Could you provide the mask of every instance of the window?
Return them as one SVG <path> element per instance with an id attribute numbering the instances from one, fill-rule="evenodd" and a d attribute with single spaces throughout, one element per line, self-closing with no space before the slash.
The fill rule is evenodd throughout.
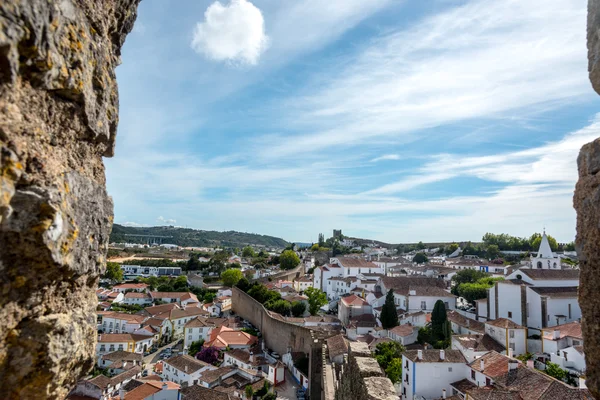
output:
<path id="1" fill-rule="evenodd" d="M 509 319 L 512 318 L 512 312 L 509 311 L 508 313 L 508 317 Z"/>
<path id="2" fill-rule="evenodd" d="M 114 351 L 114 346 L 112 343 L 109 347 L 109 351 L 112 352 Z"/>
<path id="3" fill-rule="evenodd" d="M 573 346 L 577 346 L 582 344 L 581 343 L 579 340 L 573 340 Z"/>
<path id="4" fill-rule="evenodd" d="M 190 340 L 192 340 L 192 336 L 190 335 L 188 335 L 188 340 L 192 341 Z"/>
<path id="5" fill-rule="evenodd" d="M 409 377 L 408 372 L 405 376 L 405 382 L 408 383 L 409 383 Z"/>
<path id="6" fill-rule="evenodd" d="M 448 367 L 448 372 L 452 372 L 452 367 Z"/>
<path id="7" fill-rule="evenodd" d="M 509 330 L 509 336 L 511 339 L 515 337 L 515 333 L 514 330 Z"/>
<path id="8" fill-rule="evenodd" d="M 491 386 L 491 379 L 487 377 L 486 378 L 486 386 Z"/>
<path id="9" fill-rule="evenodd" d="M 118 350 L 121 351 L 123 350 L 123 345 L 121 344 L 118 345 Z"/>
<path id="10" fill-rule="evenodd" d="M 100 348 L 100 352 L 105 352 L 105 345 L 101 345 Z"/>
<path id="11" fill-rule="evenodd" d="M 426 301 L 421 301 L 421 309 L 424 310 L 426 309 Z"/>
<path id="12" fill-rule="evenodd" d="M 408 371 L 409 365 L 409 364 L 408 360 L 406 360 L 405 367 Z"/>
<path id="13" fill-rule="evenodd" d="M 569 302 L 568 307 L 568 318 L 570 319 L 572 318 L 571 313 L 571 305 Z"/>
<path id="14" fill-rule="evenodd" d="M 514 353 L 515 349 L 515 343 L 509 343 L 509 347 Z"/>
<path id="15" fill-rule="evenodd" d="M 475 370 L 471 370 L 471 377 L 474 381 L 475 380 L 476 374 Z"/>

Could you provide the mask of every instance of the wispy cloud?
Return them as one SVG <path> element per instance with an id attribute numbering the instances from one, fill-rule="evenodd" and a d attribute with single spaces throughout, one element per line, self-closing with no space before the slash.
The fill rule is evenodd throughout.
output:
<path id="1" fill-rule="evenodd" d="M 391 160 L 399 160 L 402 158 L 397 154 L 386 154 L 388 155 L 383 155 L 372 159 L 371 162 L 375 162 Z"/>
<path id="2" fill-rule="evenodd" d="M 294 114 L 287 123 L 302 122 L 311 126 L 305 133 L 277 142 L 268 150 L 284 157 L 306 149 L 323 149 L 338 145 L 349 146 L 367 143 L 377 137 L 418 137 L 419 130 L 477 118 L 496 118 L 531 113 L 542 107 L 557 107 L 590 93 L 586 75 L 585 31 L 580 28 L 585 25 L 585 9 L 581 1 L 548 0 L 516 1 L 475 1 L 414 23 L 413 27 L 389 33 L 373 41 L 363 48 L 361 54 L 341 64 L 337 63 L 299 98 L 292 99 L 284 106 Z"/>
<path id="3" fill-rule="evenodd" d="M 163 216 L 159 216 L 157 219 L 157 222 L 162 225 L 172 225 L 176 223 L 176 220 L 174 219 L 164 218 Z"/>

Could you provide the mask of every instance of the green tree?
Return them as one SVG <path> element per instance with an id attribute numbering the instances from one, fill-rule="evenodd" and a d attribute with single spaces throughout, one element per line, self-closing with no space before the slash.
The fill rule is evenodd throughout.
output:
<path id="1" fill-rule="evenodd" d="M 249 258 L 255 257 L 255 253 L 253 248 L 249 246 L 247 246 L 243 248 L 242 253 L 242 257 Z"/>
<path id="2" fill-rule="evenodd" d="M 188 284 L 187 277 L 184 275 L 180 275 L 182 276 L 179 276 L 174 280 L 172 285 L 175 291 L 183 291 L 187 290 L 188 286 Z"/>
<path id="3" fill-rule="evenodd" d="M 547 374 L 561 381 L 565 379 L 566 375 L 566 371 L 559 367 L 559 365 L 551 362 L 547 362 L 549 363 L 546 363 L 546 369 L 543 371 Z"/>
<path id="4" fill-rule="evenodd" d="M 284 250 L 286 251 L 282 252 L 279 258 L 280 264 L 281 269 L 286 270 L 292 269 L 299 265 L 300 264 L 300 260 L 298 256 L 294 251 L 290 250 Z"/>
<path id="5" fill-rule="evenodd" d="M 428 325 L 419 329 L 418 334 L 417 340 L 419 344 L 431 343 L 431 329 Z"/>
<path id="6" fill-rule="evenodd" d="M 497 258 L 500 253 L 499 252 L 499 246 L 494 244 L 487 246 L 486 254 L 488 258 L 489 259 L 493 259 Z"/>
<path id="7" fill-rule="evenodd" d="M 292 306 L 291 311 L 293 316 L 298 318 L 303 316 L 306 310 L 306 304 L 300 301 L 296 301 L 292 303 Z"/>
<path id="8" fill-rule="evenodd" d="M 431 340 L 435 348 L 444 348 L 448 346 L 451 339 L 451 330 L 448 326 L 447 313 L 445 305 L 442 300 L 437 300 L 431 315 Z"/>
<path id="9" fill-rule="evenodd" d="M 419 264 L 424 263 L 426 263 L 428 260 L 427 256 L 423 253 L 419 252 L 414 256 L 412 261 Z"/>
<path id="10" fill-rule="evenodd" d="M 276 400 L 277 398 L 277 397 L 274 393 L 270 392 L 266 394 L 260 399 L 263 400 Z"/>
<path id="11" fill-rule="evenodd" d="M 382 325 L 383 329 L 390 329 L 399 325 L 398 315 L 395 304 L 394 299 L 393 289 L 390 289 L 386 295 L 386 299 L 381 312 L 380 318 Z"/>
<path id="12" fill-rule="evenodd" d="M 397 383 L 401 379 L 402 373 L 402 362 L 401 358 L 395 358 L 389 363 L 388 367 L 384 370 L 387 376 L 393 383 Z"/>
<path id="13" fill-rule="evenodd" d="M 309 311 L 311 315 L 316 315 L 318 312 L 321 306 L 327 304 L 327 298 L 325 293 L 320 290 L 315 288 L 310 287 L 305 290 L 305 294 L 308 298 L 309 307 Z"/>
<path id="14" fill-rule="evenodd" d="M 212 292 L 208 292 L 204 295 L 203 300 L 203 301 L 205 304 L 212 303 L 215 297 L 216 297 L 216 293 Z"/>
<path id="15" fill-rule="evenodd" d="M 319 247 L 323 247 L 325 244 L 325 239 L 323 234 L 321 233 L 319 233 L 318 238 L 318 245 Z"/>
<path id="16" fill-rule="evenodd" d="M 243 277 L 241 270 L 233 268 L 232 269 L 228 269 L 223 272 L 222 271 L 221 278 L 222 280 L 224 285 L 227 286 L 231 287 L 237 284 Z"/>
<path id="17" fill-rule="evenodd" d="M 386 370 L 394 359 L 401 359 L 402 355 L 405 350 L 404 346 L 397 342 L 393 341 L 379 343 L 376 347 L 375 352 L 375 358 L 383 370 Z"/>
<path id="18" fill-rule="evenodd" d="M 245 389 L 245 395 L 248 400 L 252 399 L 252 397 L 254 393 L 254 391 L 251 385 L 247 385 Z"/>
<path id="19" fill-rule="evenodd" d="M 119 264 L 114 262 L 107 262 L 106 265 L 106 270 L 104 276 L 103 274 L 103 278 L 108 279 L 111 283 L 115 283 L 122 282 L 123 280 L 123 272 Z"/>
<path id="20" fill-rule="evenodd" d="M 246 277 L 242 277 L 237 283 L 236 286 L 243 291 L 246 292 L 250 289 L 251 286 L 247 278 Z"/>
<path id="21" fill-rule="evenodd" d="M 453 243 L 447 246 L 446 246 L 445 250 L 445 254 L 448 255 L 452 254 L 455 251 L 459 248 L 459 245 L 457 243 Z"/>
<path id="22" fill-rule="evenodd" d="M 417 245 L 416 244 L 416 248 L 419 250 L 422 250 L 426 248 L 426 245 L 421 241 L 419 241 Z"/>
<path id="23" fill-rule="evenodd" d="M 265 308 L 272 311 L 280 314 L 284 316 L 290 316 L 292 307 L 290 302 L 282 299 L 277 300 L 271 300 L 264 303 Z"/>
<path id="24" fill-rule="evenodd" d="M 476 283 L 466 283 L 459 285 L 457 289 L 458 295 L 464 298 L 470 303 L 472 303 L 476 300 L 486 298 L 489 287 L 488 285 Z"/>
<path id="25" fill-rule="evenodd" d="M 199 353 L 202 348 L 203 344 L 204 344 L 204 340 L 200 339 L 202 340 L 196 341 L 191 343 L 189 348 L 188 350 L 188 354 L 191 356 L 195 357 L 197 353 Z"/>

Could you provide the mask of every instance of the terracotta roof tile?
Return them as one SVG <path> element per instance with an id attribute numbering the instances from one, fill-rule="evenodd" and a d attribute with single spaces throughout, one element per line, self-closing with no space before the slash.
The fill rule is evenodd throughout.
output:
<path id="1" fill-rule="evenodd" d="M 326 339 L 327 345 L 329 352 L 330 357 L 332 358 L 342 354 L 346 354 L 348 351 L 348 345 L 343 335 L 339 334 Z"/>
<path id="2" fill-rule="evenodd" d="M 405 351 L 404 355 L 410 360 L 414 362 L 421 363 L 440 363 L 444 362 L 449 363 L 466 363 L 466 360 L 462 354 L 459 350 L 452 350 L 448 349 L 444 350 L 431 349 L 427 350 L 422 350 L 422 358 L 420 361 L 418 358 L 418 350 L 409 350 Z M 441 351 L 444 351 L 444 360 L 441 359 Z"/>
<path id="3" fill-rule="evenodd" d="M 178 355 L 168 359 L 164 361 L 164 363 L 180 371 L 185 371 L 187 366 L 188 373 L 192 373 L 211 365 L 188 355 Z"/>
<path id="4" fill-rule="evenodd" d="M 580 322 L 574 321 L 576 322 L 572 322 L 560 325 L 542 329 L 543 334 L 543 338 L 547 340 L 553 340 L 553 331 L 559 331 L 559 338 L 571 337 L 583 340 L 581 326 Z"/>
<path id="5" fill-rule="evenodd" d="M 516 323 L 509 319 L 505 318 L 498 318 L 496 319 L 485 322 L 486 326 L 488 324 L 494 326 L 506 329 L 524 329 L 524 327 Z"/>

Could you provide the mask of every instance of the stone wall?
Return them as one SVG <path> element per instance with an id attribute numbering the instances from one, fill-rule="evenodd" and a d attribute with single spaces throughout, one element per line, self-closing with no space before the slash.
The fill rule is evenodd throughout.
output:
<path id="1" fill-rule="evenodd" d="M 600 232 L 600 138 L 583 146 L 577 159 L 579 178 L 576 187 L 574 199 L 574 206 L 577 212 L 577 229 L 576 246 L 579 256 L 581 272 L 580 277 L 579 297 L 582 314 L 582 327 L 584 338 L 584 349 L 586 356 L 586 384 L 596 398 L 600 398 L 600 296 Z M 600 0 L 588 0 L 588 22 L 587 27 L 589 75 L 593 87 L 600 95 Z"/>
<path id="2" fill-rule="evenodd" d="M 239 316 L 249 321 L 260 330 L 266 346 L 282 355 L 287 353 L 290 348 L 294 352 L 305 352 L 309 358 L 309 393 L 312 398 L 319 398 L 322 390 L 322 382 L 321 375 L 322 369 L 321 350 L 324 340 L 317 333 L 307 328 L 282 321 L 272 317 L 269 311 L 253 298 L 235 286 L 232 290 L 232 309 Z"/>
<path id="3" fill-rule="evenodd" d="M 372 356 L 367 344 L 362 342 L 350 342 L 349 351 L 347 362 L 342 367 L 342 372 L 338 387 L 335 394 L 335 400 L 397 400 L 400 398 L 397 394 L 392 382 L 387 378 L 377 362 Z"/>
<path id="4" fill-rule="evenodd" d="M 300 277 L 304 276 L 304 271 L 305 267 L 303 263 L 302 263 L 295 268 L 290 270 L 284 271 L 278 273 L 267 277 L 263 277 L 256 280 L 256 281 L 261 283 L 265 283 L 269 281 L 276 282 L 279 280 L 287 280 L 292 281 Z"/>
<path id="5" fill-rule="evenodd" d="M 63 398 L 79 377 L 92 368 L 95 343 L 95 290 L 99 275 L 104 267 L 106 250 L 112 223 L 113 204 L 105 189 L 105 178 L 102 157 L 113 155 L 118 118 L 118 95 L 114 68 L 120 63 L 120 49 L 135 20 L 138 0 L 1 0 L 0 5 L 0 322 L 0 391 L 2 399 Z"/>

